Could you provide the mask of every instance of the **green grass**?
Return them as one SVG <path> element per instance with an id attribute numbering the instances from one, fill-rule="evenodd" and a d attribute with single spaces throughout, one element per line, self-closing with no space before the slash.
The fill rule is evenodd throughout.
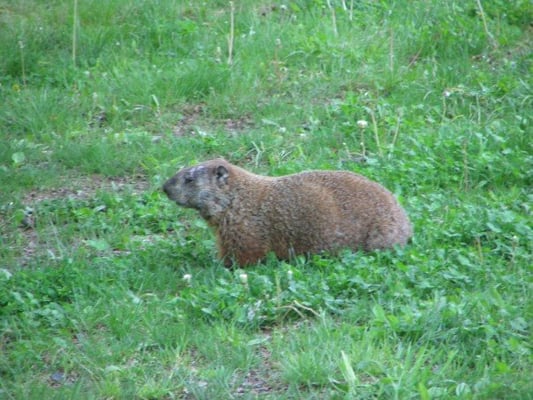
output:
<path id="1" fill-rule="evenodd" d="M 531 343 L 533 240 L 532 39 L 530 2 L 433 0 L 235 2 L 233 31 L 230 2 L 0 1 L 0 369 L 0 399 L 228 399 L 232 398 L 341 399 L 533 399 Z M 278 175 L 310 169 L 347 169 L 381 182 L 398 196 L 416 226 L 413 242 L 405 249 L 367 254 L 346 252 L 332 258 L 324 255 L 284 262 L 273 258 L 245 270 L 227 271 L 217 259 L 213 234 L 196 213 L 172 205 L 158 189 L 179 167 L 220 155 L 259 174 Z"/>

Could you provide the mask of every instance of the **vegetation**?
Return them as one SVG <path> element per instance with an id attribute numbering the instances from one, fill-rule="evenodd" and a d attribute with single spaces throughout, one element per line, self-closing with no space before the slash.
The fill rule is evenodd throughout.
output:
<path id="1" fill-rule="evenodd" d="M 387 0 L 197 1 L 5 1 L 0 1 L 0 369 L 0 399 L 227 399 L 231 398 L 308 399 L 533 399 L 531 339 L 533 240 L 532 58 L 531 1 Z M 219 155 L 261 174 L 278 175 L 310 169 L 347 169 L 381 182 L 398 196 L 415 225 L 415 238 L 407 248 L 368 254 L 348 252 L 282 261 L 273 258 L 245 270 L 226 270 L 217 259 L 213 235 L 196 213 L 172 205 L 158 189 L 179 167 Z"/>

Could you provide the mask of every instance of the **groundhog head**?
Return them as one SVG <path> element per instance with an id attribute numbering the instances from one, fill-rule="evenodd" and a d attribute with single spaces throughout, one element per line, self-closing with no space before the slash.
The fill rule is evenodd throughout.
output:
<path id="1" fill-rule="evenodd" d="M 180 170 L 164 184 L 163 190 L 169 198 L 181 206 L 198 210 L 202 216 L 208 220 L 215 219 L 226 210 L 231 202 L 231 193 L 229 189 L 230 179 L 229 163 L 222 159 L 216 159 Z"/>

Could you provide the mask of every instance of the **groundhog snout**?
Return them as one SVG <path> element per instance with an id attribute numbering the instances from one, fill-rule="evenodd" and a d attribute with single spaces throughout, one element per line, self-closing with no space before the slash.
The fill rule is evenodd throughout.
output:
<path id="1" fill-rule="evenodd" d="M 177 182 L 177 178 L 173 177 L 168 180 L 165 183 L 162 188 L 166 195 L 171 199 L 175 191 L 175 187 Z"/>

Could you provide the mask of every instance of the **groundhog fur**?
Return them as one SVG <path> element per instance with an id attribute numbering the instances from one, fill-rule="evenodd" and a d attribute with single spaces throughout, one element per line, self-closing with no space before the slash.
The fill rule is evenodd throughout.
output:
<path id="1" fill-rule="evenodd" d="M 367 251 L 390 248 L 396 245 L 404 245 L 412 235 L 412 227 L 405 212 L 390 192 L 379 184 L 359 175 L 344 171 L 312 171 L 277 177 L 260 176 L 233 165 L 224 159 L 214 159 L 181 170 L 164 184 L 163 189 L 169 198 L 181 206 L 198 210 L 201 215 L 216 232 L 219 254 L 227 266 L 232 266 L 234 262 L 244 266 L 260 261 L 271 251 L 280 259 L 287 259 L 295 255 L 350 249 Z"/>

